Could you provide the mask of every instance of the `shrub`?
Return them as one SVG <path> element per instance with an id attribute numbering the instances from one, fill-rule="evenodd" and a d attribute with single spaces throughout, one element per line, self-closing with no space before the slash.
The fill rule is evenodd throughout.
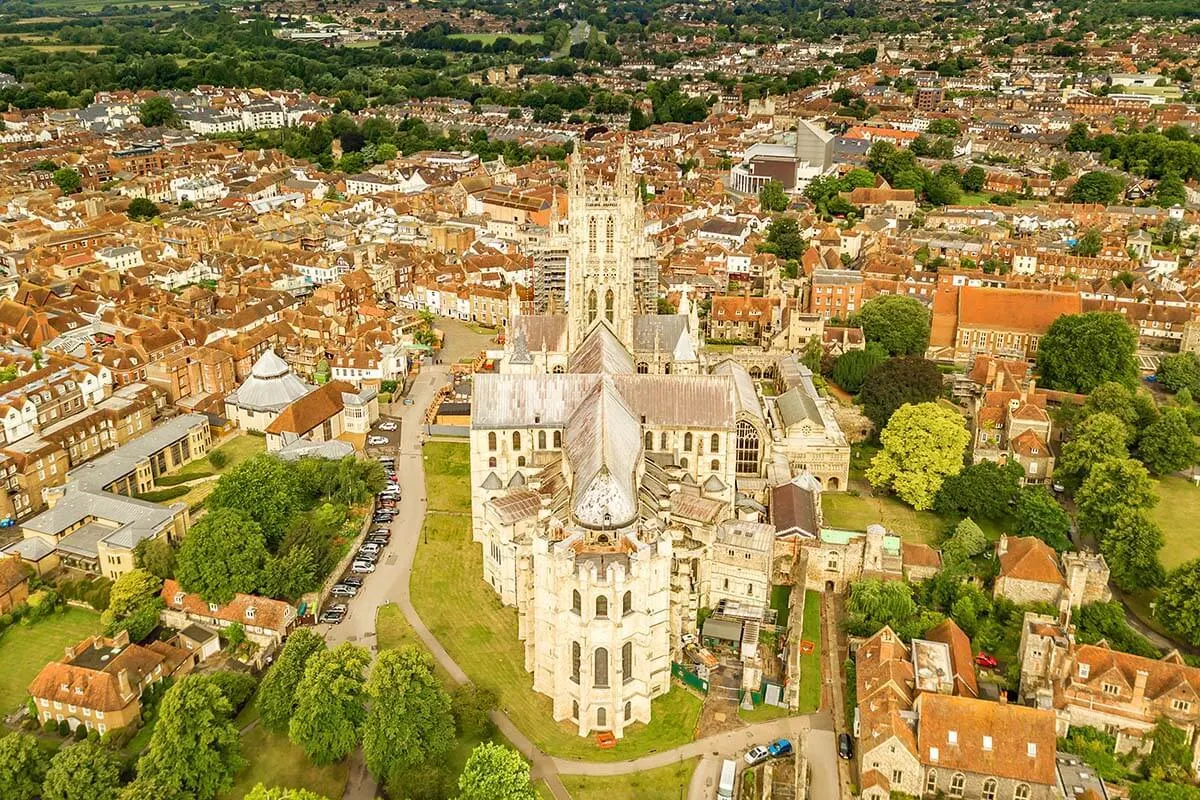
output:
<path id="1" fill-rule="evenodd" d="M 160 503 L 168 501 L 184 495 L 190 491 L 190 487 L 183 485 L 178 485 L 150 491 L 137 496 L 138 498 L 149 502 Z"/>
<path id="2" fill-rule="evenodd" d="M 55 720 L 49 719 L 43 723 L 42 727 L 44 732 L 48 734 L 52 733 L 57 732 L 58 728 L 58 724 Z"/>
<path id="3" fill-rule="evenodd" d="M 156 480 L 156 486 L 163 487 L 176 486 L 200 479 L 213 476 L 215 473 L 211 471 L 203 471 L 186 474 L 169 475 L 160 477 Z"/>
<path id="4" fill-rule="evenodd" d="M 73 736 L 76 741 L 82 741 L 88 738 L 88 728 L 83 724 L 78 724 L 75 729 Z"/>
<path id="5" fill-rule="evenodd" d="M 229 459 L 228 455 L 220 449 L 211 451 L 208 455 L 208 459 L 213 468 L 220 469 L 228 463 Z"/>
<path id="6" fill-rule="evenodd" d="M 70 735 L 71 731 L 68 720 L 65 719 L 58 722 L 57 725 L 58 732 L 61 736 L 66 737 Z"/>

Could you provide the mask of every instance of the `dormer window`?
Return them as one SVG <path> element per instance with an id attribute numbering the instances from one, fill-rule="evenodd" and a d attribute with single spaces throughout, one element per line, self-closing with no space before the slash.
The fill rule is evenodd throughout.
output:
<path id="1" fill-rule="evenodd" d="M 214 603 L 209 603 L 208 608 L 210 612 L 215 613 L 218 611 L 218 605 Z"/>
<path id="2" fill-rule="evenodd" d="M 984 751 L 991 751 L 993 748 L 993 740 L 991 736 L 983 735 L 982 746 Z"/>
<path id="3" fill-rule="evenodd" d="M 1036 743 L 1032 742 L 1027 742 L 1027 755 L 1032 758 L 1037 756 L 1037 747 Z"/>
<path id="4" fill-rule="evenodd" d="M 948 744 L 952 745 L 956 745 L 958 740 L 957 734 L 957 730 L 949 730 L 948 733 Z"/>
<path id="5" fill-rule="evenodd" d="M 938 762 L 939 758 L 939 749 L 936 747 L 930 747 L 929 752 L 929 760 L 934 763 Z"/>
<path id="6" fill-rule="evenodd" d="M 1090 665 L 1085 663 L 1078 663 L 1078 677 L 1081 679 L 1085 679 L 1088 677 L 1090 669 Z"/>
<path id="7" fill-rule="evenodd" d="M 175 593 L 173 600 L 173 605 L 180 605 L 183 603 L 185 596 L 185 592 L 179 591 Z"/>
<path id="8" fill-rule="evenodd" d="M 246 608 L 245 615 L 246 619 L 251 620 L 255 619 L 255 608 L 253 606 Z"/>

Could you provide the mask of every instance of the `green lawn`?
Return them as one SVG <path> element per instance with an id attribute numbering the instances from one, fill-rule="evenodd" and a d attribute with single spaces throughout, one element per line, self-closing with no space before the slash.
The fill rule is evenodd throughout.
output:
<path id="1" fill-rule="evenodd" d="M 821 494 L 824 527 L 853 531 L 864 531 L 869 524 L 878 523 L 912 543 L 922 543 L 938 547 L 944 532 L 957 523 L 957 519 L 948 519 L 928 511 L 916 511 L 896 498 L 884 495 L 870 496 L 864 495 L 856 496 L 842 492 L 826 492 Z M 975 520 L 990 540 L 998 540 L 1001 533 L 1012 532 L 1011 521 L 997 520 Z"/>
<path id="2" fill-rule="evenodd" d="M 562 775 L 561 780 L 574 800 L 610 800 L 614 798 L 636 798 L 640 800 L 677 800 L 685 794 L 700 758 L 692 758 L 668 766 L 627 775 L 606 777 L 574 776 Z"/>
<path id="3" fill-rule="evenodd" d="M 177 479 L 187 480 L 225 472 L 251 457 L 266 450 L 266 442 L 265 437 L 248 434 L 241 434 L 216 448 L 211 452 L 218 452 L 226 457 L 226 463 L 220 468 L 214 467 L 209 456 L 190 462 L 172 476 Z"/>
<path id="4" fill-rule="evenodd" d="M 787 627 L 790 610 L 789 605 L 792 586 L 778 585 L 771 588 L 770 607 L 777 611 L 776 624 L 782 627 Z"/>
<path id="5" fill-rule="evenodd" d="M 1159 500 L 1151 512 L 1152 517 L 1162 529 L 1165 541 L 1165 545 L 1160 554 L 1164 567 L 1169 570 L 1200 556 L 1200 535 L 1197 531 L 1195 518 L 1196 509 L 1200 507 L 1200 489 L 1186 479 L 1175 476 L 1168 476 L 1159 481 L 1156 490 Z"/>
<path id="6" fill-rule="evenodd" d="M 543 36 L 539 34 L 509 33 L 455 33 L 446 38 L 464 40 L 477 41 L 484 45 L 489 45 L 495 42 L 497 39 L 502 37 L 510 39 L 517 43 L 534 42 L 539 42 L 543 40 Z"/>
<path id="7" fill-rule="evenodd" d="M 70 607 L 63 613 L 56 613 L 31 625 L 17 623 L 0 634 L 0 701 L 0 717 L 20 706 L 27 696 L 27 687 L 46 663 L 63 657 L 65 647 L 74 645 L 89 636 L 100 632 L 99 614 L 85 609 Z"/>
<path id="8" fill-rule="evenodd" d="M 992 195 L 987 192 L 964 192 L 957 204 L 963 206 L 980 206 L 990 203 Z"/>
<path id="9" fill-rule="evenodd" d="M 250 763 L 238 775 L 232 788 L 221 796 L 223 800 L 239 800 L 258 783 L 271 787 L 306 789 L 329 798 L 342 798 L 348 778 L 348 765 L 344 762 L 322 767 L 314 766 L 300 747 L 294 745 L 285 735 L 272 733 L 261 726 L 256 726 L 242 736 L 242 755 Z"/>
<path id="10" fill-rule="evenodd" d="M 423 452 L 425 462 L 428 511 L 443 511 L 469 514 L 471 507 L 470 462 L 469 446 L 461 442 L 438 440 L 425 443 Z"/>
<path id="11" fill-rule="evenodd" d="M 821 700 L 822 641 L 820 623 L 820 614 L 821 594 L 814 591 L 806 591 L 803 614 L 802 639 L 814 642 L 815 647 L 811 654 L 800 656 L 799 663 L 800 672 L 799 713 L 810 713 L 819 709 Z"/>
<path id="12" fill-rule="evenodd" d="M 416 554 L 411 585 L 412 601 L 424 622 L 471 679 L 496 690 L 507 716 L 543 751 L 561 757 L 611 761 L 632 758 L 657 750 L 668 749 L 692 740 L 700 711 L 701 699 L 678 686 L 653 702 L 651 724 L 631 727 L 615 749 L 597 750 L 592 739 L 579 737 L 572 726 L 553 721 L 550 698 L 532 692 L 532 678 L 524 669 L 523 644 L 517 639 L 517 610 L 502 606 L 492 590 L 482 580 L 482 549 L 471 541 L 471 529 L 464 492 L 458 493 L 464 503 L 453 513 L 432 512 L 426 517 L 423 535 Z M 466 463 L 467 444 L 446 443 L 432 453 L 426 444 L 428 492 L 431 498 L 438 496 L 436 487 L 444 487 L 453 476 L 438 470 L 459 470 Z M 398 634 L 388 633 L 390 641 Z"/>

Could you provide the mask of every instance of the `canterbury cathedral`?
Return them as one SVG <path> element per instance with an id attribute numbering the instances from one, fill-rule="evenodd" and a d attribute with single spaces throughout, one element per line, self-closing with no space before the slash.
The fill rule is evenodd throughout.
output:
<path id="1" fill-rule="evenodd" d="M 640 292 L 635 276 L 639 261 L 654 257 L 627 151 L 613 165 L 587 164 L 577 149 L 569 164 L 567 313 L 510 314 L 504 353 L 495 373 L 475 375 L 471 435 L 473 537 L 483 548 L 484 580 L 519 613 L 519 634 L 535 690 L 552 698 L 554 719 L 576 725 L 580 736 L 603 730 L 622 736 L 626 725 L 650 722 L 652 699 L 670 690 L 672 661 L 679 658 L 682 635 L 696 631 L 697 611 L 724 602 L 759 610 L 770 602 L 770 554 L 776 529 L 765 521 L 769 491 L 801 472 L 837 471 L 844 486 L 844 465 L 822 466 L 823 459 L 848 460 L 849 447 L 794 355 L 778 356 L 778 397 L 765 397 L 744 366 L 730 359 L 709 361 L 703 348 L 697 311 L 685 292 L 677 314 L 656 314 L 655 293 Z M 798 458 L 791 451 L 798 435 L 815 443 Z M 806 396 L 794 402 L 779 402 L 795 392 Z"/>

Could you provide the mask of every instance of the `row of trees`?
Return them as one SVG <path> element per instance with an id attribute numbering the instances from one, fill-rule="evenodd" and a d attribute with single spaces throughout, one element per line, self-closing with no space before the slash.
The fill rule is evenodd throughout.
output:
<path id="1" fill-rule="evenodd" d="M 350 457 L 339 460 L 305 458 L 292 465 L 263 454 L 247 460 L 220 477 L 206 502 L 208 513 L 193 526 L 177 552 L 166 542 L 147 543 L 134 552 L 139 567 L 159 578 L 176 577 L 184 590 L 198 593 L 208 602 L 227 604 L 236 593 L 255 593 L 291 600 L 317 588 L 335 566 L 345 541 L 357 532 L 358 518 L 349 514 L 349 507 L 363 504 L 386 485 L 386 475 L 378 462 Z M 150 611 L 120 613 L 134 622 Z"/>
<path id="2" fill-rule="evenodd" d="M 490 731 L 489 713 L 496 703 L 494 692 L 466 683 L 447 694 L 434 671 L 434 661 L 428 653 L 413 646 L 381 652 L 372 666 L 368 651 L 347 643 L 329 649 L 317 634 L 302 629 L 293 634 L 262 683 L 257 700 L 263 726 L 288 735 L 317 766 L 340 761 L 362 745 L 367 766 L 382 785 L 409 797 L 440 797 L 447 794 L 454 777 L 444 773 L 445 760 L 459 739 L 478 739 Z M 511 800 L 533 796 L 526 763 L 517 754 L 502 747 L 483 745 L 474 752 L 458 782 L 459 798 L 503 798 Z"/>

